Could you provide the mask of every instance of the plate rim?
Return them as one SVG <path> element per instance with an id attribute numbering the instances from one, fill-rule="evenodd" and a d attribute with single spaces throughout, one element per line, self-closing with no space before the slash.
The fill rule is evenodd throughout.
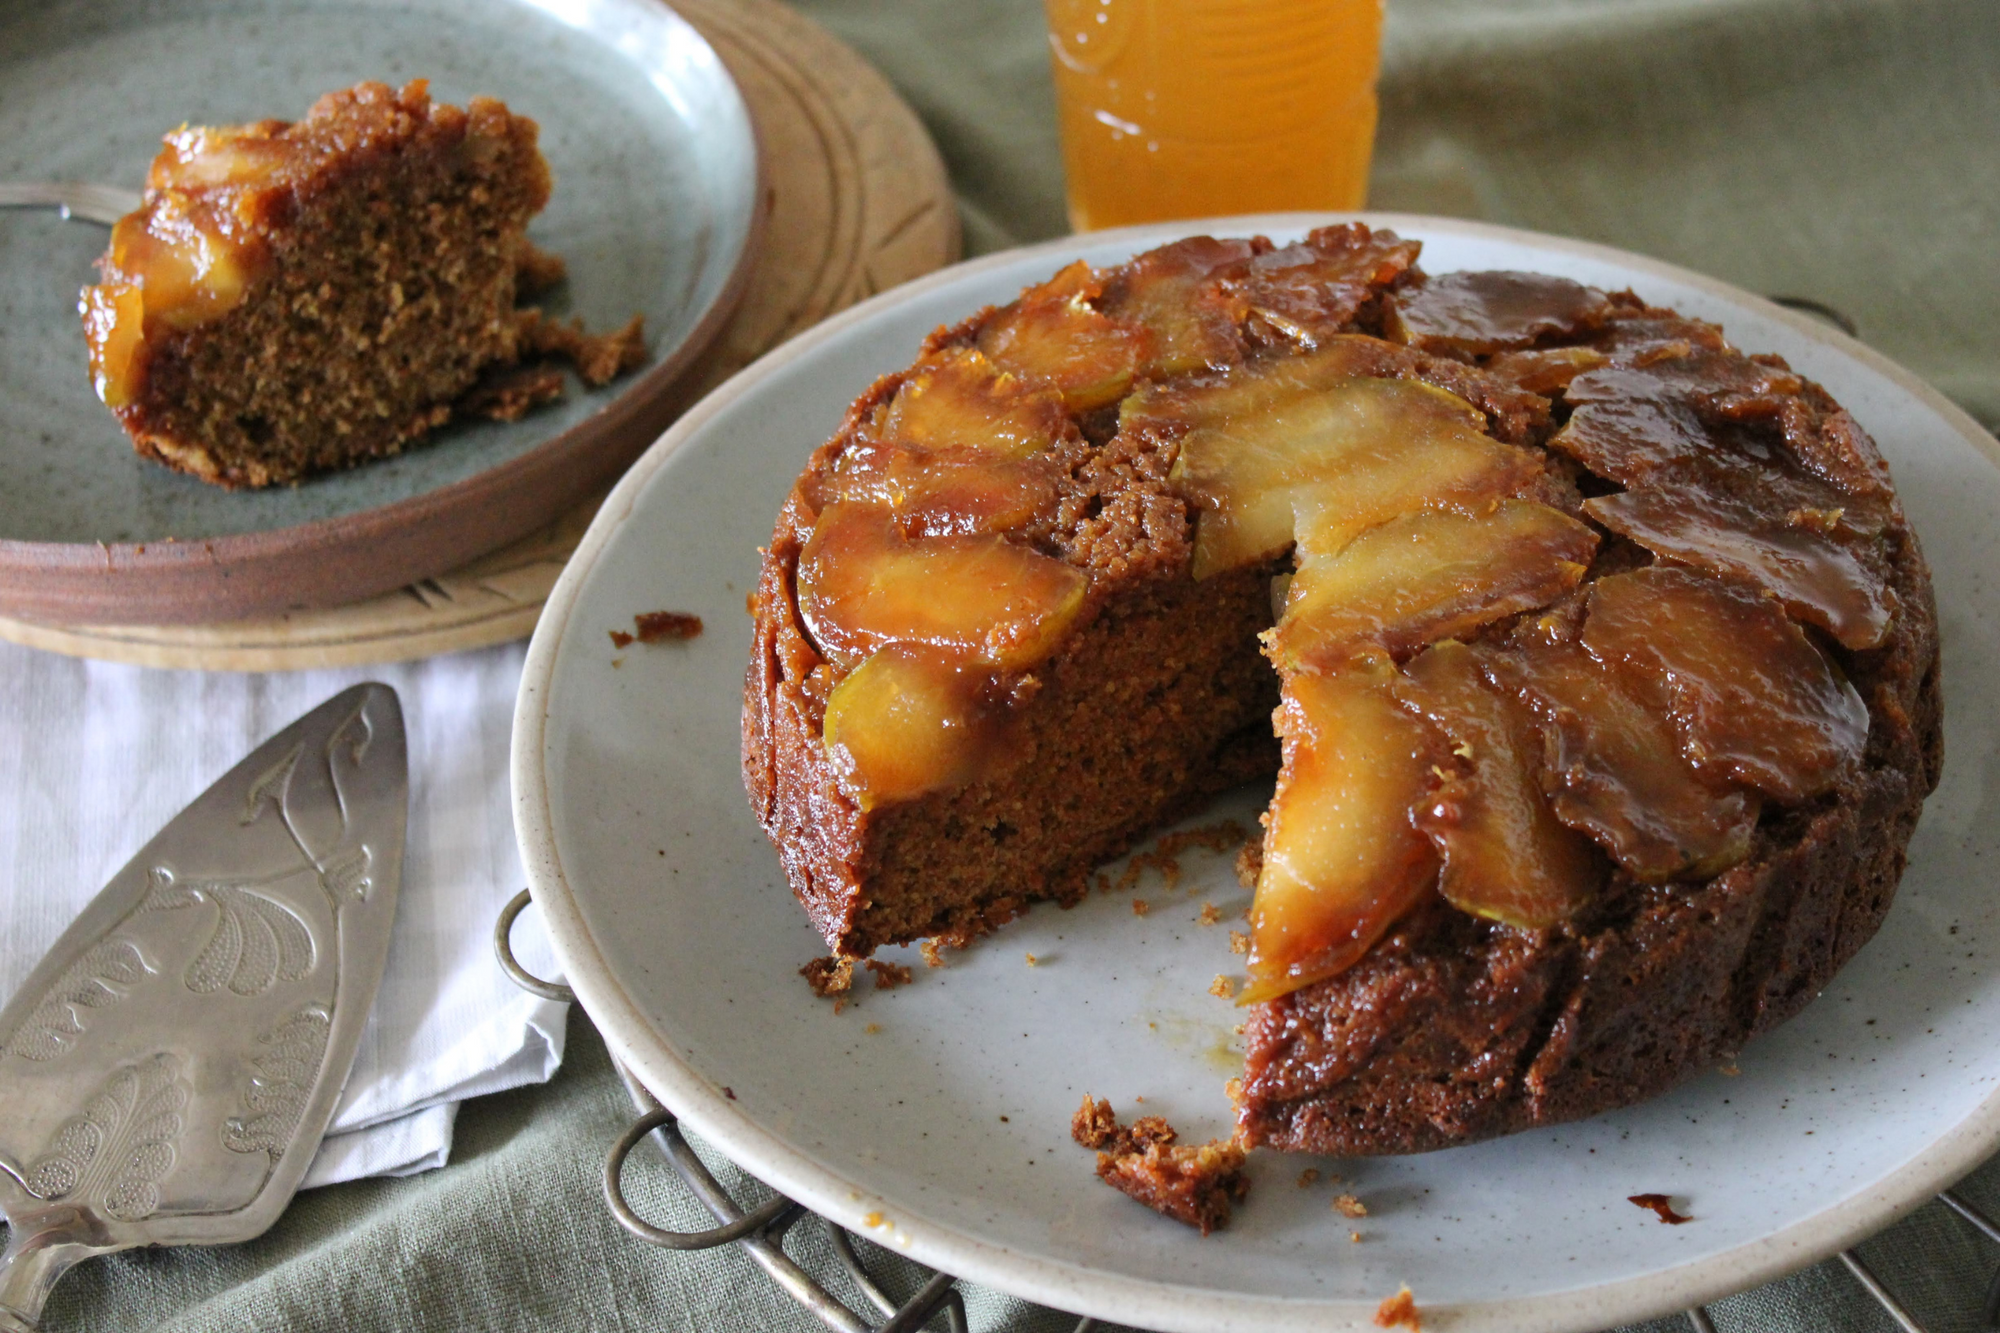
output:
<path id="1" fill-rule="evenodd" d="M 131 542 L 47 542 L 0 537 L 0 614 L 55 624 L 164 624 L 227 621 L 361 601 L 461 565 L 547 524 L 618 475 L 674 418 L 674 385 L 715 340 L 742 299 L 763 248 L 771 206 L 769 149 L 735 75 L 705 36 L 665 0 L 639 8 L 708 55 L 750 138 L 750 212 L 733 265 L 683 340 L 627 384 L 600 409 L 512 459 L 400 500 L 305 522 L 212 537 Z M 340 568 L 339 553 L 359 549 L 376 553 L 365 572 Z M 563 20 L 545 0 L 521 0 L 524 5 Z"/>
<path id="2" fill-rule="evenodd" d="M 1831 327 L 1726 282 L 1616 247 L 1501 225 L 1417 214 L 1365 211 L 1275 213 L 1184 220 L 1066 236 L 952 265 L 853 306 L 755 361 L 700 401 L 656 441 L 614 488 L 552 591 L 527 651 L 514 717 L 510 761 L 515 829 L 529 886 L 569 983 L 616 1057 L 663 1104 L 752 1175 L 850 1230 L 868 1234 L 866 1218 L 881 1201 L 864 1183 L 822 1166 L 757 1124 L 712 1081 L 663 1041 L 596 945 L 561 865 L 543 759 L 553 697 L 550 688 L 566 627 L 597 562 L 653 476 L 713 418 L 789 364 L 890 307 L 986 271 L 1037 257 L 1065 257 L 1107 243 L 1155 244 L 1186 235 L 1284 232 L 1348 221 L 1517 243 L 1604 262 L 1695 287 L 1783 324 L 1857 361 L 1912 395 L 2000 469 L 2000 441 L 1934 388 L 1880 353 Z M 2000 1149 L 2000 1087 L 1885 1177 L 1839 1203 L 1754 1241 L 1643 1275 L 1568 1291 L 1424 1307 L 1454 1328 L 1586 1333 L 1613 1324 L 1660 1317 L 1759 1285 L 1835 1254 L 1900 1219 Z M 897 1246 L 919 1262 L 1067 1312 L 1164 1329 L 1324 1329 L 1331 1318 L 1364 1329 L 1375 1308 L 1372 1302 L 1245 1297 L 1112 1273 L 1028 1255 L 896 1206 Z"/>

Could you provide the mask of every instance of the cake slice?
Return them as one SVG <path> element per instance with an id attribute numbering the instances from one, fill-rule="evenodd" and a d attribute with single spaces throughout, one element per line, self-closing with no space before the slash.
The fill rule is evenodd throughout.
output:
<path id="1" fill-rule="evenodd" d="M 546 350 L 564 351 L 605 379 L 644 357 L 637 321 L 608 340 L 591 340 L 515 305 L 520 289 L 560 277 L 560 261 L 534 250 L 524 229 L 549 198 L 552 177 L 537 147 L 537 125 L 490 98 L 474 97 L 465 109 L 433 102 L 422 79 L 399 90 L 372 82 L 322 97 L 301 121 L 175 130 L 150 168 L 143 206 L 116 224 L 98 283 L 80 301 L 95 391 L 121 420 L 140 455 L 230 488 L 266 486 L 396 453 L 454 415 L 454 403 L 479 385 L 484 410 L 508 417 L 561 393 L 561 381 L 549 374 L 481 385 L 482 375 Z"/>

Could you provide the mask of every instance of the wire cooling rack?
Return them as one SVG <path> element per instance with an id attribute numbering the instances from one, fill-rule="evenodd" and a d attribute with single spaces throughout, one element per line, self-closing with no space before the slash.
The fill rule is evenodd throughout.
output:
<path id="1" fill-rule="evenodd" d="M 648 1244 L 675 1251 L 702 1251 L 734 1244 L 783 1291 L 835 1333 L 906 1333 L 930 1327 L 941 1316 L 949 1333 L 969 1333 L 965 1304 L 952 1275 L 933 1271 L 914 1294 L 900 1304 L 891 1298 L 865 1266 L 848 1231 L 781 1194 L 751 1208 L 739 1203 L 714 1176 L 679 1129 L 676 1117 L 656 1100 L 621 1063 L 614 1062 L 639 1114 L 612 1145 L 604 1165 L 603 1190 L 611 1214 L 628 1233 Z M 659 1227 L 641 1218 L 624 1194 L 621 1183 L 624 1163 L 642 1140 L 652 1139 L 691 1194 L 716 1221 L 716 1227 L 685 1233 Z M 783 1247 L 787 1234 L 804 1221 L 824 1226 L 837 1262 L 874 1308 L 872 1313 L 856 1312 L 795 1260 Z M 571 988 L 532 976 L 514 958 L 509 941 L 513 923 L 531 899 L 525 888 L 505 906 L 495 926 L 495 949 L 501 966 L 518 986 L 543 998 L 573 1003 L 577 1000 Z M 1926 1332 L 1852 1248 L 1837 1257 L 1904 1333 Z M 2000 1227 L 1953 1190 L 1945 1190 L 1936 1197 L 1990 1240 L 2000 1245 Z M 1980 1327 L 2000 1333 L 2000 1270 L 1996 1270 L 1983 1302 Z M 1717 1333 L 1707 1309 L 1699 1306 L 1685 1312 L 1694 1333 Z M 1073 1333 L 1089 1333 L 1102 1325 L 1086 1316 L 1078 1320 Z"/>

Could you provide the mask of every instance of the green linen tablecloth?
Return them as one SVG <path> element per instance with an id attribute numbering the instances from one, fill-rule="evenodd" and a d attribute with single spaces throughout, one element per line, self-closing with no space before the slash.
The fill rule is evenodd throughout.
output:
<path id="1" fill-rule="evenodd" d="M 1847 312 L 1867 342 L 1921 374 L 1993 428 L 2000 417 L 2000 2 L 1980 0 L 1390 0 L 1374 205 L 1453 214 L 1596 240 L 1666 259 L 1758 291 L 1811 297 Z M 630 1105 L 588 1020 L 573 1014 L 568 1062 L 553 1083 L 466 1105 L 449 1167 L 410 1180 L 361 1182 L 304 1194 L 265 1238 L 233 1249 L 133 1252 L 81 1266 L 58 1287 L 45 1322 L 49 1330 L 816 1330 L 736 1252 L 672 1255 L 633 1242 L 608 1217 L 597 1187 L 605 1147 L 631 1119 Z M 1066 229 L 1045 45 L 1037 0 L 809 0 L 801 8 L 873 59 L 923 116 L 948 160 L 974 254 L 1056 235 Z M 1934 1202 L 1860 1250 L 1931 1333 L 1971 1330 L 2000 1251 Z M 1888 1330 L 1892 1323 L 1838 1264 L 1827 1263 L 1712 1307 L 1722 1330 Z M 671 1226 L 707 1225 L 652 1152 L 641 1149 L 627 1175 L 640 1208 Z M 976 1288 L 967 1292 L 975 1329 L 1044 1333 L 1076 1322 Z M 1990 1163 L 1961 1186 L 1972 1202 L 2000 1216 L 2000 1163 Z M 816 1272 L 831 1270 L 823 1232 L 807 1222 L 789 1243 Z M 877 1253 L 881 1269 L 909 1285 L 911 1272 Z M 724 1168 L 739 1196 L 761 1188 Z"/>

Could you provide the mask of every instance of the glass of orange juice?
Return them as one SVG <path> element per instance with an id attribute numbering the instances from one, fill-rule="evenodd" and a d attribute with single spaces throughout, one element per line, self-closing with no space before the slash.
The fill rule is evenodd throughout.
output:
<path id="1" fill-rule="evenodd" d="M 1150 221 L 1263 211 L 1356 209 L 1364 205 L 1375 124 L 1382 0 L 1046 0 L 1071 223 L 1079 231 Z"/>

